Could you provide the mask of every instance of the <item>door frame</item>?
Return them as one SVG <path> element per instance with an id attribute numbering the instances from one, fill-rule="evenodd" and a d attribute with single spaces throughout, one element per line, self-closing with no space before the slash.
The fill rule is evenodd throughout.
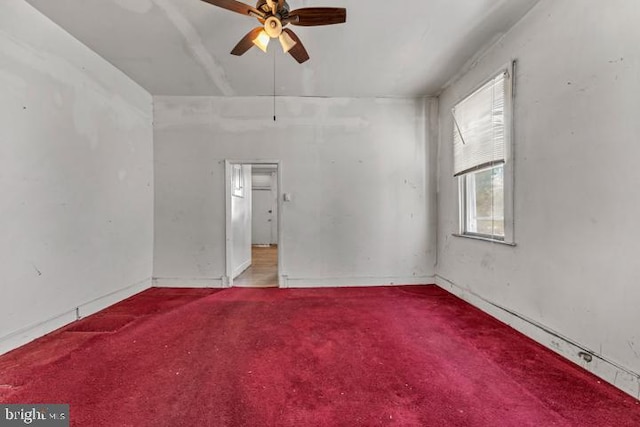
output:
<path id="1" fill-rule="evenodd" d="M 223 278 L 223 287 L 233 287 L 233 233 L 231 209 L 232 205 L 232 179 L 233 165 L 276 165 L 277 199 L 277 212 L 276 219 L 277 223 L 278 277 L 278 287 L 284 287 L 285 278 L 283 266 L 283 232 L 282 209 L 283 205 L 282 176 L 282 164 L 280 160 L 243 160 L 225 159 L 225 178 L 224 182 L 225 188 L 225 275 Z M 251 188 L 245 188 L 245 191 L 251 191 Z"/>
<path id="2" fill-rule="evenodd" d="M 272 204 L 275 199 L 275 206 L 272 206 L 272 209 L 276 209 L 276 221 L 271 223 L 270 237 L 270 244 L 274 240 L 276 240 L 276 244 L 278 244 L 278 226 L 277 217 L 279 209 L 278 203 L 279 199 L 278 192 L 279 187 L 277 174 L 277 170 L 271 173 L 271 182 L 275 181 L 275 191 L 272 185 L 271 192 L 271 196 Z M 276 229 L 274 234 L 274 227 L 277 228 Z M 273 214 L 272 216 L 272 222 L 273 220 Z"/>

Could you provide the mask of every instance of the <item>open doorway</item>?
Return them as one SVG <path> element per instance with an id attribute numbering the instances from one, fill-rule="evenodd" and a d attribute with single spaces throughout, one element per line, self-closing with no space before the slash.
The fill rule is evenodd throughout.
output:
<path id="1" fill-rule="evenodd" d="M 227 264 L 227 286 L 254 287 L 278 287 L 281 281 L 280 270 L 281 263 L 280 178 L 279 161 L 226 161 L 226 177 L 225 181 L 227 197 L 226 222 L 227 228 L 226 248 Z"/>

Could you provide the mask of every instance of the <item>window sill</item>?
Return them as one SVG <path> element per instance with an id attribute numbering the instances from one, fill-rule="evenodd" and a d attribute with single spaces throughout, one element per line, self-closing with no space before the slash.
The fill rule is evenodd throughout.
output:
<path id="1" fill-rule="evenodd" d="M 452 235 L 456 237 L 468 238 L 469 239 L 484 241 L 492 243 L 500 244 L 508 246 L 515 247 L 517 243 L 503 241 L 503 240 L 492 239 L 488 237 L 464 234 L 453 233 Z"/>

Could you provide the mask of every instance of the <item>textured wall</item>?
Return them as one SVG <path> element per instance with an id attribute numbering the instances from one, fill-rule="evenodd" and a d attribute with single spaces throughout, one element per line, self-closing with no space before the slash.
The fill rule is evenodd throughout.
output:
<path id="1" fill-rule="evenodd" d="M 284 262 L 282 274 L 288 276 L 290 286 L 368 284 L 432 281 L 435 248 L 432 209 L 434 171 L 428 165 L 427 110 L 429 100 L 278 98 L 276 108 L 278 119 L 274 123 L 272 98 L 156 97 L 154 101 L 156 209 L 154 278 L 194 280 L 198 283 L 217 282 L 224 274 L 224 212 L 224 160 L 281 160 L 282 192 L 291 193 L 292 201 L 283 204 L 280 254 Z"/>
<path id="2" fill-rule="evenodd" d="M 85 314 L 150 284 L 152 261 L 153 203 L 152 160 L 152 100 L 149 94 L 109 64 L 21 0 L 4 0 L 0 7 L 0 119 L 0 247 L 0 272 L 2 276 L 0 306 L 0 352 L 75 318 L 77 306 Z"/>
<path id="3" fill-rule="evenodd" d="M 442 278 L 531 320 L 567 339 L 551 339 L 547 344 L 576 361 L 580 346 L 598 356 L 586 367 L 617 383 L 636 396 L 640 391 L 637 379 L 625 374 L 625 370 L 640 373 L 640 286 L 640 270 L 637 259 L 640 248 L 638 228 L 640 173 L 636 160 L 640 157 L 639 135 L 640 87 L 640 27 L 636 24 L 640 13 L 640 2 L 621 0 L 602 2 L 594 0 L 547 1 L 542 2 L 459 80 L 444 92 L 440 99 L 438 273 Z M 452 170 L 452 121 L 450 111 L 455 102 L 513 58 L 517 59 L 515 118 L 515 232 L 517 247 L 511 247 L 451 236 L 457 230 L 456 185 Z M 567 341 L 578 343 L 579 347 L 565 346 Z"/>

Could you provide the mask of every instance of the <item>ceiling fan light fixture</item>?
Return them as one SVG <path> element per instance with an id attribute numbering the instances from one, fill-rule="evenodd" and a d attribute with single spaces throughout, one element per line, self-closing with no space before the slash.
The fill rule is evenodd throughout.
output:
<path id="1" fill-rule="evenodd" d="M 270 38 L 269 36 L 263 29 L 253 41 L 252 41 L 254 45 L 261 49 L 262 51 L 266 53 Z"/>
<path id="2" fill-rule="evenodd" d="M 279 37 L 279 40 L 282 47 L 284 53 L 286 53 L 290 51 L 297 43 L 288 33 L 284 32 L 282 32 Z"/>
<path id="3" fill-rule="evenodd" d="M 285 53 L 289 53 L 300 65 L 309 60 L 309 55 L 301 41 L 294 32 L 287 28 L 282 28 L 288 25 L 305 26 L 313 27 L 346 23 L 347 17 L 347 9 L 337 7 L 303 7 L 291 11 L 286 0 L 258 0 L 255 7 L 238 0 L 201 0 L 207 3 L 242 15 L 257 18 L 261 25 L 248 32 L 236 45 L 230 53 L 237 56 L 243 55 L 254 45 L 266 53 L 268 48 L 269 38 L 278 38 Z"/>

